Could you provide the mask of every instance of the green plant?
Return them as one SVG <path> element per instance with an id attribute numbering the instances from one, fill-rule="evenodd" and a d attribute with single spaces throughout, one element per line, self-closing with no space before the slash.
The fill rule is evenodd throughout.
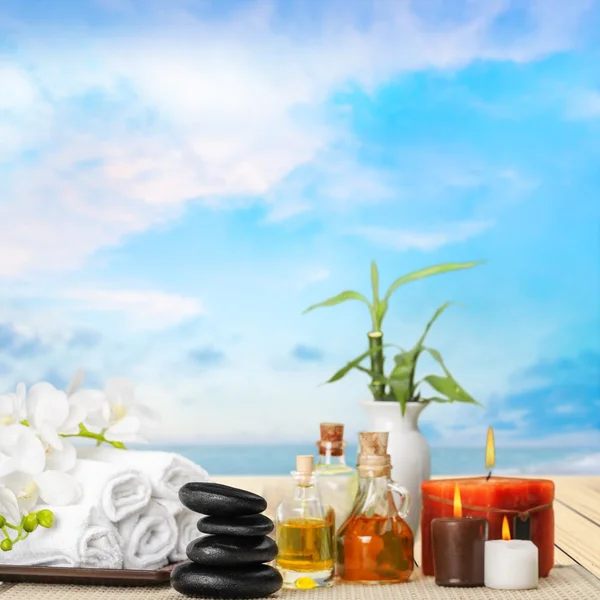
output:
<path id="1" fill-rule="evenodd" d="M 0 543 L 0 550 L 6 552 L 11 551 L 15 543 L 27 538 L 29 534 L 35 530 L 39 525 L 45 528 L 49 528 L 53 526 L 54 522 L 54 513 L 46 508 L 45 509 L 22 516 L 21 521 L 18 525 L 7 522 L 6 517 L 0 516 L 0 529 L 5 537 Z M 16 537 L 11 537 L 9 530 L 16 531 Z"/>
<path id="2" fill-rule="evenodd" d="M 439 307 L 432 318 L 427 324 L 423 334 L 415 346 L 409 352 L 398 346 L 384 343 L 382 325 L 389 308 L 390 299 L 397 289 L 408 283 L 432 276 L 452 271 L 468 269 L 478 265 L 483 261 L 459 263 L 446 263 L 425 268 L 399 277 L 391 284 L 383 297 L 379 294 L 379 273 L 376 263 L 372 260 L 371 272 L 372 299 L 368 300 L 362 293 L 349 290 L 307 308 L 303 314 L 318 308 L 334 306 L 350 300 L 359 301 L 367 305 L 371 319 L 372 330 L 367 334 L 369 345 L 368 349 L 334 374 L 326 383 L 330 383 L 340 380 L 351 370 L 356 369 L 368 375 L 371 379 L 369 387 L 375 401 L 398 401 L 404 415 L 407 402 L 415 401 L 462 402 L 478 404 L 455 380 L 446 367 L 439 352 L 424 345 L 425 339 L 435 321 L 451 303 L 446 303 Z M 428 375 L 419 381 L 415 381 L 415 374 L 418 361 L 423 352 L 427 352 L 442 368 L 444 375 Z M 385 359 L 384 348 L 394 346 L 401 352 L 394 357 L 394 366 L 389 375 L 385 375 Z M 427 383 L 440 395 L 422 399 L 418 388 L 422 382 Z M 361 365 L 368 357 L 370 361 L 370 368 Z"/>

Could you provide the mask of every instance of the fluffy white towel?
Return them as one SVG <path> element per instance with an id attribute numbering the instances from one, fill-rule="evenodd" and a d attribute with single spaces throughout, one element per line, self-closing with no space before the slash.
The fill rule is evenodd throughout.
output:
<path id="1" fill-rule="evenodd" d="M 177 539 L 177 543 L 174 549 L 169 555 L 169 563 L 179 562 L 187 559 L 186 553 L 186 549 L 189 543 L 194 540 L 203 537 L 207 534 L 200 533 L 197 528 L 198 521 L 203 516 L 188 509 L 183 507 L 175 516 L 175 520 L 178 534 Z"/>
<path id="2" fill-rule="evenodd" d="M 180 487 L 186 483 L 193 481 L 209 481 L 209 475 L 203 468 L 179 454 L 159 451 L 129 450 L 121 450 L 110 447 L 80 447 L 77 454 L 82 458 L 105 462 L 131 468 L 140 471 L 149 477 L 152 487 L 152 496 L 156 498 L 178 500 L 178 492 Z"/>
<path id="3" fill-rule="evenodd" d="M 25 539 L 16 543 L 11 551 L 0 553 L 0 563 L 18 565 L 87 568 L 121 569 L 123 565 L 123 553 L 121 547 L 121 540 L 113 524 L 104 517 L 97 508 L 86 502 L 64 507 L 40 506 L 35 509 L 49 508 L 55 515 L 55 522 L 49 530 L 40 526 Z"/>
<path id="4" fill-rule="evenodd" d="M 168 564 L 168 556 L 176 547 L 178 534 L 175 518 L 165 506 L 155 499 L 151 499 L 147 506 L 144 510 L 121 521 L 117 526 L 122 542 L 124 569 L 158 569 Z"/>
<path id="5" fill-rule="evenodd" d="M 151 485 L 148 476 L 125 465 L 110 464 L 91 460 L 77 460 L 76 467 L 71 473 L 81 485 L 83 492 L 83 502 L 87 504 L 95 504 L 108 519 L 113 522 L 118 522 L 144 509 L 150 500 L 151 492 Z"/>

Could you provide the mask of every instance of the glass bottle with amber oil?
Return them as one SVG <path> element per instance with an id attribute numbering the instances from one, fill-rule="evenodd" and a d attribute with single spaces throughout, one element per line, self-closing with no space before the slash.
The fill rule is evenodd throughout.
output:
<path id="1" fill-rule="evenodd" d="M 360 449 L 357 466 L 360 479 L 359 491 L 353 510 L 337 534 L 337 577 L 341 582 L 369 584 L 402 583 L 408 581 L 414 568 L 414 541 L 413 532 L 404 520 L 408 512 L 409 492 L 390 479 L 391 467 L 390 457 L 387 453 L 388 432 L 364 432 L 359 434 Z"/>
<path id="2" fill-rule="evenodd" d="M 276 540 L 278 548 L 277 566 L 283 577 L 283 587 L 290 589 L 307 589 L 332 586 L 334 571 L 335 516 L 333 509 L 322 503 L 318 492 L 314 471 L 314 456 L 296 456 L 296 471 L 292 472 L 295 486 L 292 498 L 283 501 L 279 506 L 276 513 Z"/>
<path id="3" fill-rule="evenodd" d="M 337 531 L 349 515 L 354 505 L 358 489 L 358 474 L 356 469 L 346 464 L 344 449 L 347 443 L 343 440 L 344 432 L 344 425 L 339 423 L 320 423 L 320 439 L 317 443 L 319 456 L 315 471 L 317 478 L 317 484 L 320 496 L 323 503 L 332 507 L 335 514 L 335 526 Z"/>

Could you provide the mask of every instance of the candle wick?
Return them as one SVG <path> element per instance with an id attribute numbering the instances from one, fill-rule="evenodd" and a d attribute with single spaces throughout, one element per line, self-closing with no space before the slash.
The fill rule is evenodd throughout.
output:
<path id="1" fill-rule="evenodd" d="M 486 481 L 487 481 L 491 478 L 492 474 L 492 470 L 491 472 L 490 470 L 487 476 Z"/>

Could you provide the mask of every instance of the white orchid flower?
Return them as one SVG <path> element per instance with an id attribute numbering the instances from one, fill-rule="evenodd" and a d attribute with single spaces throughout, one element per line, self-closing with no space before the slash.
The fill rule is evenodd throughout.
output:
<path id="1" fill-rule="evenodd" d="M 105 401 L 100 409 L 89 413 L 86 423 L 92 431 L 103 430 L 105 439 L 109 441 L 132 442 L 146 441 L 137 434 L 143 423 L 155 419 L 154 412 L 135 402 L 135 390 L 133 384 L 126 379 L 120 377 L 108 379 L 105 389 Z"/>
<path id="2" fill-rule="evenodd" d="M 75 466 L 77 455 L 74 447 L 69 440 L 60 437 L 59 433 L 68 434 L 75 434 L 79 432 L 79 423 L 85 419 L 86 411 L 83 403 L 69 402 L 66 393 L 57 389 L 49 383 L 43 382 L 34 385 L 30 390 L 28 395 L 26 409 L 29 424 L 42 441 L 46 457 L 46 468 L 59 471 L 69 471 Z"/>
<path id="3" fill-rule="evenodd" d="M 5 426 L 20 422 L 25 419 L 25 406 L 26 388 L 24 383 L 19 383 L 16 389 L 16 392 L 0 395 L 0 426 Z"/>
<path id="4" fill-rule="evenodd" d="M 15 424 L 0 428 L 0 479 L 16 471 L 20 471 L 32 475 L 37 475 L 43 472 L 46 465 L 46 458 L 44 445 L 32 429 L 21 424 Z"/>
<path id="5" fill-rule="evenodd" d="M 66 506 L 77 502 L 81 496 L 82 490 L 80 484 L 69 474 L 53 470 L 48 470 L 36 475 L 29 474 L 17 471 L 6 476 L 1 480 L 5 487 L 15 495 L 17 501 L 19 512 L 25 514 L 32 511 L 40 499 L 46 504 L 57 506 Z"/>
<path id="6" fill-rule="evenodd" d="M 4 516 L 10 524 L 18 524 L 21 520 L 20 510 L 16 496 L 13 491 L 3 486 L 0 486 L 0 514 Z"/>

